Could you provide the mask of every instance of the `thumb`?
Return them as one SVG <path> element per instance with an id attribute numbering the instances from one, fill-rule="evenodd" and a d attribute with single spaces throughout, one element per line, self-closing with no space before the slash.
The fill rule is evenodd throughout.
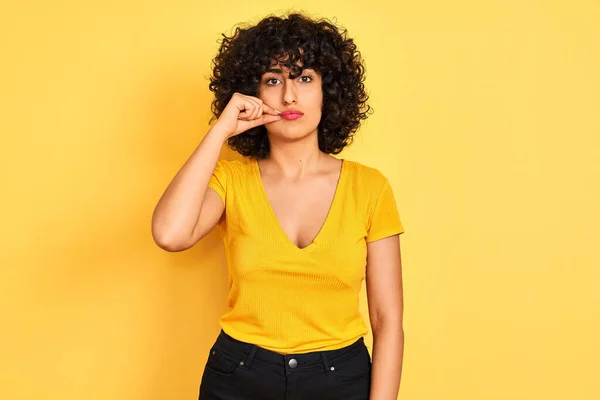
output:
<path id="1" fill-rule="evenodd" d="M 249 121 L 248 122 L 248 129 L 254 128 L 254 127 L 278 121 L 282 119 L 281 116 L 277 115 L 262 114 L 259 118 Z"/>
<path id="2" fill-rule="evenodd" d="M 282 118 L 279 114 L 275 115 L 265 114 L 262 115 L 263 123 L 266 124 L 267 124 L 281 120 Z"/>

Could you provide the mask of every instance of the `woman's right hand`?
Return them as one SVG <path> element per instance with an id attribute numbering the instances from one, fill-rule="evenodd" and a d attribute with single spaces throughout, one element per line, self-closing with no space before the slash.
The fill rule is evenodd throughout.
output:
<path id="1" fill-rule="evenodd" d="M 245 95 L 235 92 L 215 124 L 219 126 L 226 134 L 228 138 L 235 136 L 257 126 L 274 122 L 281 119 L 280 113 L 267 105 L 260 99 L 256 97 Z"/>

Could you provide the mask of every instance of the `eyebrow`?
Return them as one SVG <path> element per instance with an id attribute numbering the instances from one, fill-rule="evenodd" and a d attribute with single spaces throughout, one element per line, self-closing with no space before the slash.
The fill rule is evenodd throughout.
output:
<path id="1" fill-rule="evenodd" d="M 266 70 L 265 73 L 276 73 L 283 74 L 283 73 L 282 69 L 278 68 L 270 68 Z M 312 68 L 305 68 L 303 69 L 303 73 L 305 72 L 309 72 L 313 71 Z"/>

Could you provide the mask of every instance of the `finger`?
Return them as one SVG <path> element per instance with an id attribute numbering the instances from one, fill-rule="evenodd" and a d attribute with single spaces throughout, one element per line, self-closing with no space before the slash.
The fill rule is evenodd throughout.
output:
<path id="1" fill-rule="evenodd" d="M 276 110 L 265 103 L 260 98 L 252 96 L 246 96 L 250 99 L 262 105 L 262 109 L 260 115 L 262 115 L 262 113 L 266 113 L 271 115 L 275 115 L 275 116 L 280 114 L 280 111 Z"/>
<path id="2" fill-rule="evenodd" d="M 269 124 L 280 120 L 282 119 L 279 115 L 275 116 L 267 114 L 263 114 L 261 117 L 255 120 L 251 121 L 252 122 L 254 128 L 256 126 Z"/>
<path id="3" fill-rule="evenodd" d="M 253 119 L 252 116 L 255 112 L 257 107 L 256 103 L 251 100 L 244 98 L 240 107 L 241 112 L 239 114 L 238 118 L 244 120 L 248 121 Z"/>
<path id="4" fill-rule="evenodd" d="M 248 116 L 251 112 L 251 110 L 249 106 L 246 102 L 241 102 L 241 103 L 237 105 L 238 110 L 238 114 L 237 118 L 240 119 L 244 120 L 248 118 Z"/>
<path id="5" fill-rule="evenodd" d="M 247 114 L 249 106 L 245 96 L 243 95 L 234 95 L 236 99 L 237 100 L 235 104 L 238 110 L 238 114 Z"/>
<path id="6" fill-rule="evenodd" d="M 255 108 L 250 116 L 251 120 L 257 119 L 262 113 L 262 102 L 259 100 L 252 99 L 251 101 L 255 104 Z"/>
<path id="7" fill-rule="evenodd" d="M 264 102 L 259 98 L 253 98 L 254 101 L 258 104 L 257 108 L 257 112 L 252 116 L 256 119 L 257 118 L 259 118 L 263 115 L 264 111 Z"/>
<path id="8" fill-rule="evenodd" d="M 264 110 L 264 102 L 263 104 L 262 101 L 259 103 L 259 107 L 257 108 L 258 114 L 257 112 L 256 118 L 260 118 L 263 114 Z"/>
<path id="9" fill-rule="evenodd" d="M 256 127 L 262 125 L 274 122 L 281 119 L 281 117 L 277 116 L 273 116 L 266 114 L 262 114 L 264 115 L 260 118 L 244 122 L 245 127 L 244 125 L 243 131 L 245 131 Z"/>
<path id="10" fill-rule="evenodd" d="M 276 110 L 264 103 L 263 104 L 263 112 L 267 113 L 268 114 L 276 116 L 280 115 L 280 112 Z"/>
<path id="11" fill-rule="evenodd" d="M 263 120 L 265 125 L 273 122 L 280 121 L 282 118 L 279 114 L 274 116 L 275 115 L 263 114 Z"/>

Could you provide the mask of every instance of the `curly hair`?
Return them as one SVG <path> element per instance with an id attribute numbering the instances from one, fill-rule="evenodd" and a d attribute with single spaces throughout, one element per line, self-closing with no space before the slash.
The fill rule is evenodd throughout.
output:
<path id="1" fill-rule="evenodd" d="M 321 75 L 323 96 L 322 115 L 318 127 L 318 149 L 328 154 L 337 154 L 353 141 L 353 136 L 360 124 L 373 110 L 367 103 L 368 97 L 363 83 L 365 70 L 361 56 L 353 40 L 347 36 L 347 30 L 336 26 L 326 19 L 314 20 L 301 14 L 293 13 L 284 18 L 273 16 L 268 16 L 255 25 L 249 27 L 237 26 L 232 36 L 223 35 L 218 53 L 213 60 L 209 88 L 216 95 L 210 107 L 213 114 L 211 124 L 219 117 L 235 92 L 257 97 L 261 77 L 275 62 L 289 69 L 291 78 L 295 79 L 307 68 L 313 69 Z M 227 139 L 228 146 L 244 156 L 266 159 L 271 151 L 266 127 L 262 125 Z"/>

